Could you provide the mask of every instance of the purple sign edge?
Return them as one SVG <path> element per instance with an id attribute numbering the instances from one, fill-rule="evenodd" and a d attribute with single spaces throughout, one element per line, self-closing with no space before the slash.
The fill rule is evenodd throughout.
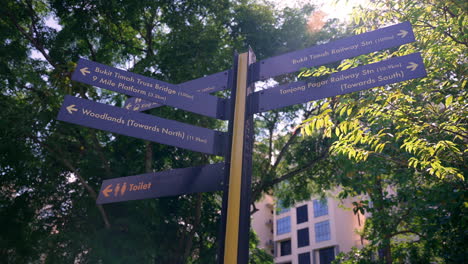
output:
<path id="1" fill-rule="evenodd" d="M 196 79 L 185 82 L 177 85 L 182 88 L 190 91 L 194 91 L 204 93 L 210 93 L 219 91 L 227 89 L 228 76 L 231 69 L 223 71 Z M 124 108 L 128 110 L 139 111 L 144 111 L 158 107 L 163 105 L 161 104 L 147 101 L 140 98 L 135 97 L 131 97 L 126 100 L 124 104 Z M 197 89 L 202 84 L 208 83 L 209 82 L 214 82 L 208 86 L 207 88 Z M 139 98 L 141 102 L 136 102 Z M 224 76 L 226 76 L 224 81 Z"/>
<path id="2" fill-rule="evenodd" d="M 67 95 L 63 103 L 57 118 L 59 120 L 98 129 L 164 144 L 204 153 L 223 156 L 223 143 L 226 138 L 226 133 L 205 128 L 191 125 L 172 120 L 165 119 L 150 115 L 126 110 L 125 109 L 104 104 Z M 155 133 L 151 133 L 143 129 L 133 128 L 111 121 L 107 121 L 111 123 L 103 123 L 107 120 L 101 120 L 97 118 L 86 116 L 83 113 L 77 114 L 82 108 L 87 110 L 92 109 L 103 113 L 96 113 L 99 115 L 104 115 L 108 112 L 118 116 L 123 120 L 129 118 L 135 122 L 145 125 L 151 120 L 152 124 L 146 126 L 156 126 L 162 124 L 159 130 L 164 126 L 176 130 L 181 130 L 185 131 L 182 140 L 185 140 L 186 131 L 190 131 L 192 137 L 207 138 L 207 146 L 203 146 L 202 141 L 196 144 L 192 141 L 179 142 L 175 141 L 173 137 L 161 135 L 155 137 Z M 70 112 L 67 109 L 72 104 L 80 109 Z"/>
<path id="3" fill-rule="evenodd" d="M 225 163 L 217 163 L 187 168 L 175 169 L 160 172 L 148 173 L 137 175 L 117 178 L 104 180 L 101 185 L 98 197 L 96 201 L 97 204 L 103 204 L 126 201 L 172 196 L 203 192 L 221 191 L 223 187 L 223 179 Z M 148 190 L 139 190 L 132 192 L 130 190 L 130 183 L 135 185 L 141 182 L 148 187 L 148 183 L 150 183 Z M 105 197 L 103 191 L 107 188 L 111 188 L 106 193 L 111 197 Z M 126 185 L 125 190 L 122 191 L 123 182 Z M 118 183 L 120 188 L 114 188 Z"/>
<path id="4" fill-rule="evenodd" d="M 254 95 L 256 102 L 252 113 L 259 113 L 297 104 L 299 104 L 314 100 L 317 100 L 334 96 L 372 88 L 417 78 L 423 77 L 427 75 L 422 58 L 420 53 L 413 53 L 408 55 L 396 57 L 386 60 L 366 65 L 361 66 L 351 69 L 330 74 L 323 79 L 319 77 L 315 77 L 305 81 L 301 81 L 282 85 L 256 92 Z M 291 87 L 299 87 L 314 82 L 318 82 L 330 80 L 336 76 L 341 76 L 355 72 L 361 72 L 364 70 L 370 70 L 390 64 L 409 62 L 411 59 L 415 63 L 420 63 L 417 69 L 410 72 L 403 78 L 396 80 L 393 79 L 385 81 L 345 90 L 344 92 L 338 87 L 347 82 L 339 81 L 333 85 L 328 83 L 316 88 L 307 88 L 303 91 L 294 94 L 286 95 L 281 95 L 281 91 Z M 373 73 L 366 76 L 365 80 L 379 73 Z M 406 66 L 403 70 L 408 71 Z M 356 79 L 354 82 L 358 82 Z"/>
<path id="5" fill-rule="evenodd" d="M 231 69 L 223 71 L 192 80 L 182 83 L 177 85 L 181 87 L 190 91 L 194 91 L 204 93 L 210 93 L 220 91 L 227 89 L 228 76 Z M 207 86 L 209 87 L 199 88 L 201 86 Z M 207 83 L 211 83 L 208 86 Z"/>

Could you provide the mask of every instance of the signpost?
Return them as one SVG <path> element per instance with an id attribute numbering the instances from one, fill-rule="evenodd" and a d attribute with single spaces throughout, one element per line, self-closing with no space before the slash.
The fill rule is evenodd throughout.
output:
<path id="1" fill-rule="evenodd" d="M 218 191 L 222 190 L 223 184 L 223 177 L 224 163 L 216 163 L 203 166 L 171 170 L 161 172 L 149 173 L 138 175 L 111 179 L 103 181 L 99 195 L 97 200 L 97 204 L 104 204 L 124 201 L 173 196 L 193 193 Z"/>
<path id="2" fill-rule="evenodd" d="M 210 93 L 227 89 L 228 76 L 232 70 L 228 70 L 226 71 L 220 72 L 207 76 L 179 84 L 178 86 L 183 89 L 189 91 L 204 93 Z M 145 111 L 162 105 L 160 104 L 145 100 L 135 97 L 133 97 L 126 100 L 124 106 L 127 110 L 140 111 Z"/>
<path id="3" fill-rule="evenodd" d="M 210 117 L 226 120 L 227 113 L 226 112 L 226 100 L 218 97 L 205 94 L 187 91 L 175 85 L 164 82 L 130 72 L 124 71 L 110 66 L 83 59 L 78 60 L 77 68 L 72 75 L 72 80 L 133 96 L 157 103 L 171 106 Z"/>
<path id="4" fill-rule="evenodd" d="M 217 263 L 233 264 L 238 263 L 248 263 L 249 232 L 250 228 L 250 203 L 252 162 L 253 140 L 253 116 L 249 111 L 249 107 L 247 98 L 253 93 L 254 88 L 254 84 L 248 85 L 251 77 L 248 73 L 248 67 L 255 62 L 255 55 L 249 48 L 249 52 L 240 54 L 237 61 L 236 84 L 232 90 L 234 110 L 232 120 L 232 131 L 229 173 L 229 184 L 225 190 L 227 201 L 222 205 L 228 207 L 222 212 L 226 212 L 226 216 L 222 216 L 222 223 L 225 227 L 223 230 L 224 241 L 221 242 L 220 249 L 221 255 Z"/>
<path id="5" fill-rule="evenodd" d="M 225 133 L 161 118 L 141 113 L 128 111 L 124 109 L 70 96 L 66 96 L 63 104 L 58 116 L 59 120 L 120 134 L 187 149 L 199 152 L 222 156 L 224 153 L 223 149 L 227 139 Z"/>
<path id="6" fill-rule="evenodd" d="M 235 56 L 234 69 L 177 85 L 170 84 L 87 60 L 80 59 L 71 79 L 137 97 L 130 99 L 123 109 L 70 96 L 66 97 L 58 116 L 59 120 L 170 145 L 204 153 L 225 156 L 225 163 L 104 180 L 97 203 L 107 203 L 208 191 L 223 190 L 223 197 L 218 262 L 227 264 L 248 263 L 248 249 L 250 218 L 250 202 L 254 122 L 252 114 L 292 105 L 386 85 L 426 76 L 423 61 L 419 52 L 323 76 L 279 86 L 254 93 L 255 81 L 297 71 L 304 67 L 314 67 L 415 41 L 410 22 L 399 24 L 325 44 L 271 58 L 255 63 L 255 56 L 252 51 Z M 163 104 L 168 105 L 204 115 L 230 121 L 228 134 L 136 112 Z M 228 83 L 232 86 L 230 101 L 206 94 L 225 89 Z"/>

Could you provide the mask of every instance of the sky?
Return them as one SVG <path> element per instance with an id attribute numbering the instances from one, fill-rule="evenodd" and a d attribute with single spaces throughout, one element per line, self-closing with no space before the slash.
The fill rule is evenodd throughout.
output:
<path id="1" fill-rule="evenodd" d="M 266 0 L 273 3 L 279 8 L 282 8 L 286 6 L 293 7 L 297 7 L 302 2 L 311 3 L 319 7 L 319 9 L 327 14 L 329 16 L 326 18 L 338 18 L 342 20 L 350 21 L 350 16 L 353 7 L 357 6 L 362 5 L 364 6 L 368 4 L 370 0 Z M 334 2 L 338 2 L 338 4 L 334 4 Z"/>

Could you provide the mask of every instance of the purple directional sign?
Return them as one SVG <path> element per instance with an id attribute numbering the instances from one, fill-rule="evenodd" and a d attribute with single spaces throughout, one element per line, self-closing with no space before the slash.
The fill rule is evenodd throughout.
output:
<path id="1" fill-rule="evenodd" d="M 408 21 L 399 24 L 379 29 L 321 45 L 315 46 L 302 50 L 288 53 L 257 62 L 254 66 L 255 71 L 253 81 L 261 80 L 287 73 L 295 72 L 305 67 L 309 67 L 318 66 L 330 63 L 384 49 L 398 46 L 415 41 L 411 25 Z"/>
<path id="2" fill-rule="evenodd" d="M 155 173 L 150 173 L 132 176 L 111 179 L 103 181 L 99 195 L 97 200 L 97 204 L 102 204 L 125 201 L 172 196 L 202 192 L 222 191 L 224 167 L 224 163 L 218 163 L 203 166 L 171 170 Z"/>
<path id="3" fill-rule="evenodd" d="M 58 116 L 58 120 L 129 136 L 178 147 L 204 153 L 212 154 L 221 156 L 224 155 L 224 144 L 227 139 L 226 133 L 186 124 L 149 115 L 136 112 L 128 111 L 124 109 L 70 96 L 66 96 Z"/>
<path id="4" fill-rule="evenodd" d="M 292 105 L 358 91 L 426 76 L 426 72 L 424 66 L 420 53 L 414 53 L 409 55 L 392 58 L 384 61 L 362 66 L 321 77 L 310 78 L 309 80 L 291 83 L 260 91 L 255 93 L 253 99 L 253 113 L 257 113 Z"/>
<path id="5" fill-rule="evenodd" d="M 226 120 L 229 116 L 226 112 L 226 100 L 218 97 L 196 92 L 187 91 L 175 85 L 130 72 L 125 71 L 109 66 L 84 59 L 80 59 L 72 76 L 72 80 L 133 96 L 157 103 L 171 106 L 210 117 Z"/>
<path id="6" fill-rule="evenodd" d="M 228 70 L 220 72 L 214 74 L 193 80 L 176 85 L 185 90 L 195 92 L 206 93 L 206 94 L 218 91 L 225 90 L 227 86 L 229 72 L 232 70 Z M 160 104 L 134 97 L 133 97 L 126 100 L 124 106 L 127 110 L 140 111 L 144 111 L 161 106 Z"/>
<path id="7" fill-rule="evenodd" d="M 227 89 L 228 75 L 231 70 L 227 70 L 210 75 L 192 80 L 179 84 L 180 87 L 189 91 L 194 91 L 204 93 L 212 93 L 217 91 L 221 91 Z"/>

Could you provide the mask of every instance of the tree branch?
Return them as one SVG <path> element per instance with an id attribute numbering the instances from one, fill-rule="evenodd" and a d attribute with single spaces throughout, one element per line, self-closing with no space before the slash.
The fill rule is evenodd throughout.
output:
<path id="1" fill-rule="evenodd" d="M 57 68 L 57 65 L 45 50 L 44 46 L 43 45 L 39 40 L 38 38 L 33 36 L 33 32 L 29 33 L 28 33 L 26 29 L 21 26 L 16 19 L 12 14 L 7 12 L 3 12 L 4 15 L 9 18 L 10 21 L 26 39 L 28 39 L 32 46 L 36 48 L 44 57 L 54 68 Z M 37 28 L 36 30 L 32 29 L 34 31 L 36 35 L 38 35 Z M 31 16 L 32 21 L 34 16 L 32 13 Z"/>
<path id="2" fill-rule="evenodd" d="M 308 163 L 301 167 L 285 174 L 279 177 L 269 181 L 261 183 L 254 187 L 253 188 L 252 193 L 252 197 L 255 197 L 266 189 L 270 188 L 275 185 L 283 181 L 285 181 L 291 178 L 296 175 L 301 173 L 311 168 L 319 162 L 323 160 L 329 156 L 329 147 L 327 146 L 322 152 L 319 156 L 313 159 Z"/>
<path id="3" fill-rule="evenodd" d="M 393 109 L 398 110 L 404 113 L 406 118 L 415 123 L 417 123 L 421 125 L 427 125 L 431 127 L 440 131 L 445 131 L 445 132 L 460 136 L 466 140 L 468 140 L 468 136 L 455 131 L 437 126 L 432 123 L 427 123 L 421 120 L 416 119 L 412 116 L 406 111 L 400 108 L 389 102 L 387 102 Z"/>
<path id="4" fill-rule="evenodd" d="M 389 234 L 389 237 L 392 237 L 403 234 L 407 234 L 409 233 L 417 235 L 419 238 L 423 238 L 424 236 L 418 232 L 417 232 L 413 230 L 402 230 L 404 231 L 399 231 Z"/>
<path id="5" fill-rule="evenodd" d="M 195 235 L 196 231 L 197 231 L 201 221 L 202 200 L 202 195 L 203 194 L 199 193 L 195 196 L 197 197 L 197 201 L 194 209 L 195 209 L 194 215 L 193 217 L 192 228 L 187 236 L 188 237 L 186 241 L 184 249 L 184 253 L 181 260 L 185 262 L 186 262 L 191 252 L 191 250 L 193 246 L 193 239 Z"/>
<path id="6" fill-rule="evenodd" d="M 468 42 L 461 41 L 459 40 L 454 36 L 450 33 L 445 31 L 442 31 L 442 33 L 451 39 L 455 42 L 459 44 L 460 44 L 464 45 L 468 47 Z M 420 22 L 427 26 L 428 27 L 434 30 L 438 29 L 437 28 L 426 21 L 418 20 L 418 22 Z"/>
<path id="7" fill-rule="evenodd" d="M 400 160 L 394 159 L 389 156 L 382 153 L 377 152 L 373 152 L 369 154 L 375 156 L 376 156 L 384 159 L 388 161 L 390 161 L 398 165 L 407 167 L 408 166 L 408 162 L 404 161 L 405 160 Z"/>
<path id="8" fill-rule="evenodd" d="M 91 137 L 94 144 L 94 147 L 95 149 L 98 153 L 98 155 L 104 165 L 107 177 L 110 178 L 112 177 L 112 173 L 111 168 L 110 169 L 108 158 L 107 160 L 104 154 L 103 149 L 97 138 L 96 134 L 94 129 L 91 129 L 90 132 Z"/>
<path id="9" fill-rule="evenodd" d="M 260 210 L 256 207 L 255 202 L 251 202 L 251 206 L 252 210 L 250 211 L 250 215 L 252 215 L 258 211 Z"/>
<path id="10" fill-rule="evenodd" d="M 32 136 L 33 141 L 44 147 L 46 149 L 53 155 L 54 155 L 56 159 L 62 162 L 79 180 L 92 198 L 96 201 L 97 199 L 97 194 L 94 190 L 85 180 L 79 172 L 72 164 L 71 162 L 64 158 L 65 156 L 60 149 L 54 149 L 48 145 L 41 141 L 36 137 Z M 109 220 L 105 211 L 102 205 L 96 205 L 103 219 L 106 229 L 110 229 L 111 227 Z"/>
<path id="11" fill-rule="evenodd" d="M 97 57 L 92 45 L 88 38 L 85 39 L 85 40 L 91 55 L 93 61 L 97 61 Z"/>
<path id="12" fill-rule="evenodd" d="M 279 154 L 278 155 L 276 160 L 270 171 L 272 171 L 276 170 L 277 167 L 285 154 L 289 147 L 293 142 L 299 133 L 297 128 L 293 133 L 293 134 L 282 148 Z M 316 110 L 318 108 L 314 108 L 306 112 L 303 118 L 303 119 L 307 119 L 312 113 L 312 112 Z"/>

